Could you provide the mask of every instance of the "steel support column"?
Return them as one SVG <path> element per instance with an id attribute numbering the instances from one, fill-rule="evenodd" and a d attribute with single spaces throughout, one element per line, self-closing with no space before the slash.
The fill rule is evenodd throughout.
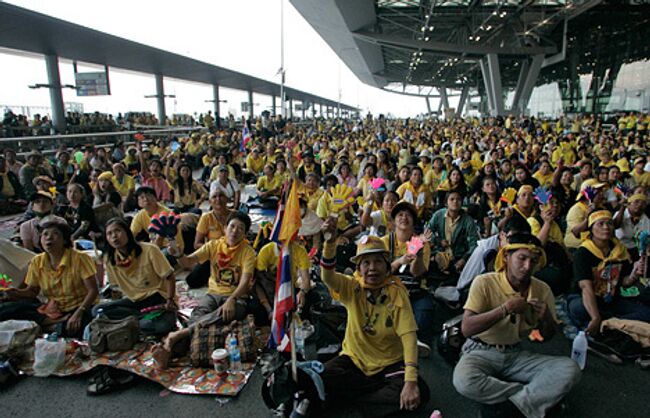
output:
<path id="1" fill-rule="evenodd" d="M 305 120 L 306 112 L 305 106 L 305 102 L 304 101 L 300 103 L 302 103 L 302 120 Z"/>
<path id="2" fill-rule="evenodd" d="M 64 106 L 58 61 L 58 56 L 54 55 L 46 55 L 45 58 L 48 80 L 51 106 L 52 110 L 52 122 L 56 132 L 62 134 L 66 133 L 66 124 Z"/>
<path id="3" fill-rule="evenodd" d="M 440 88 L 438 88 L 441 98 L 441 102 L 442 104 L 443 110 L 446 111 L 449 109 L 449 105 L 447 92 L 446 88 L 442 87 Z"/>
<path id="4" fill-rule="evenodd" d="M 158 119 L 160 125 L 165 125 L 166 120 L 165 99 L 163 74 L 155 74 L 156 92 L 157 109 Z"/>
<path id="5" fill-rule="evenodd" d="M 319 103 L 319 109 L 320 107 L 319 116 L 322 117 L 323 115 L 323 107 L 322 103 Z"/>
<path id="6" fill-rule="evenodd" d="M 544 55 L 540 54 L 533 57 L 526 78 L 522 91 L 521 97 L 519 103 L 520 114 L 524 114 L 529 102 L 534 87 L 541 70 L 541 67 L 544 60 Z"/>
<path id="7" fill-rule="evenodd" d="M 220 98 L 219 85 L 217 84 L 213 84 L 213 95 L 214 107 L 215 119 L 217 127 L 219 126 L 220 112 Z"/>
<path id="8" fill-rule="evenodd" d="M 494 106 L 496 112 L 494 116 L 504 115 L 505 112 L 500 71 L 498 57 L 498 55 L 494 53 L 489 53 L 491 54 L 487 54 L 487 60 L 489 75 L 490 76 L 493 94 Z"/>
<path id="9" fill-rule="evenodd" d="M 425 97 L 427 108 L 427 112 L 428 110 L 427 116 L 430 117 L 432 112 L 431 110 L 431 106 L 429 96 Z"/>
<path id="10" fill-rule="evenodd" d="M 292 119 L 293 119 L 293 99 L 290 99 L 289 102 L 289 118 Z"/>
<path id="11" fill-rule="evenodd" d="M 484 58 L 479 61 L 484 85 L 486 91 L 486 95 L 488 102 L 488 110 L 490 115 L 493 115 L 494 107 L 495 109 L 494 102 L 493 91 L 491 83 L 491 79 L 489 73 L 489 71 L 486 59 Z"/>
<path id="12" fill-rule="evenodd" d="M 521 62 L 521 66 L 515 91 L 513 101 L 511 107 L 511 111 L 516 114 L 520 114 L 520 106 L 519 104 L 521 99 L 524 86 L 529 70 L 530 64 L 528 59 L 526 59 Z"/>
<path id="13" fill-rule="evenodd" d="M 272 114 L 275 118 L 276 114 L 276 97 L 274 94 L 272 97 Z"/>
<path id="14" fill-rule="evenodd" d="M 456 111 L 456 117 L 461 117 L 462 115 L 463 110 L 468 98 L 469 94 L 469 86 L 464 86 L 462 89 L 459 101 L 458 107 Z"/>
<path id="15" fill-rule="evenodd" d="M 253 94 L 252 90 L 249 90 L 248 92 L 249 112 L 249 117 L 252 122 L 254 119 L 254 111 Z"/>

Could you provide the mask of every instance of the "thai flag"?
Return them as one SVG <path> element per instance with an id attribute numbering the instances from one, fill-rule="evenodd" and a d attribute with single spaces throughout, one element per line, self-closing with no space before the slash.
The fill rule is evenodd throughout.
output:
<path id="1" fill-rule="evenodd" d="M 274 309 L 271 328 L 271 334 L 270 345 L 276 347 L 278 351 L 290 351 L 290 340 L 287 326 L 289 318 L 295 306 L 294 300 L 292 296 L 291 263 L 290 249 L 288 244 L 281 247 L 281 254 L 279 261 L 276 283 Z"/>
<path id="2" fill-rule="evenodd" d="M 240 150 L 243 154 L 244 153 L 246 152 L 246 148 L 248 143 L 252 138 L 251 134 L 245 121 L 244 120 L 242 135 L 242 141 L 240 145 Z"/>

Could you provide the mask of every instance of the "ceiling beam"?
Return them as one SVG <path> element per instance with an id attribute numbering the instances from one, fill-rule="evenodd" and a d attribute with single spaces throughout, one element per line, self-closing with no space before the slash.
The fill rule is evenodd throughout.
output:
<path id="1" fill-rule="evenodd" d="M 477 56 L 483 56 L 487 54 L 492 54 L 518 56 L 530 56 L 542 54 L 553 54 L 557 52 L 557 48 L 552 46 L 512 47 L 508 46 L 504 47 L 485 45 L 463 45 L 445 42 L 416 40 L 398 36 L 381 34 L 363 30 L 359 30 L 351 33 L 355 38 L 381 45 L 414 50 L 420 49 L 425 52 L 442 53 L 453 56 L 458 56 L 463 54 Z"/>

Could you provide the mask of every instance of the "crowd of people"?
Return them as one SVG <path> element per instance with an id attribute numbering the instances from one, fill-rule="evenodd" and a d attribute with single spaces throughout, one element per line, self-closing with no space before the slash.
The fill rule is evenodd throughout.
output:
<path id="1" fill-rule="evenodd" d="M 98 309 L 111 319 L 138 316 L 142 333 L 162 339 L 153 349 L 159 367 L 165 367 L 171 358 L 188 349 L 187 340 L 198 327 L 227 323 L 254 315 L 256 324 L 269 325 L 273 312 L 279 243 L 253 243 L 252 221 L 247 212 L 251 207 L 275 208 L 292 183 L 298 188 L 303 229 L 290 245 L 293 283 L 298 306 L 306 305 L 320 280 L 348 312 L 340 354 L 325 364 L 321 376 L 329 404 L 362 402 L 366 415 L 381 415 L 420 408 L 433 395 L 419 374 L 418 359 L 428 356 L 434 343 L 436 303 L 463 311 L 462 332 L 467 339 L 454 372 L 453 385 L 460 394 L 481 404 L 482 416 L 550 417 L 582 374 L 573 360 L 523 351 L 520 342 L 534 330 L 548 340 L 559 329 L 555 298 L 563 295 L 572 324 L 595 337 L 604 320 L 613 317 L 650 323 L 650 291 L 647 280 L 647 247 L 639 248 L 639 236 L 650 231 L 650 156 L 648 145 L 648 115 L 630 113 L 605 130 L 598 116 L 584 115 L 552 121 L 532 118 L 392 119 L 367 117 L 358 120 L 318 119 L 306 126 L 266 116 L 248 122 L 244 132 L 235 128 L 234 118 L 218 127 L 212 117 L 201 119 L 209 131 L 186 137 L 116 144 L 113 149 L 86 147 L 58 150 L 51 161 L 34 149 L 22 163 L 11 149 L 0 156 L 0 210 L 4 214 L 24 212 L 18 243 L 36 254 L 21 288 L 7 291 L 0 305 L 0 320 L 29 319 L 69 337 L 79 337 Z M 103 262 L 108 280 L 124 294 L 122 299 L 97 305 L 96 267 L 91 257 L 74 249 L 73 240 L 89 239 L 104 247 Z M 189 287 L 209 287 L 184 328 L 176 330 L 176 276 L 184 270 Z M 149 233 L 151 218 L 172 209 L 183 218 L 175 240 Z M 95 394 L 111 390 L 118 379 L 105 374 L 92 384 Z M 141 310 L 163 305 L 166 313 L 154 320 L 142 318 Z M 40 293 L 46 297 L 45 305 L 35 298 Z"/>

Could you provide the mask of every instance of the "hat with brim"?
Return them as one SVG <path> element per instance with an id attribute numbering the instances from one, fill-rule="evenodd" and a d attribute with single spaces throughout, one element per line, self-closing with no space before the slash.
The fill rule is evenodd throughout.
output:
<path id="1" fill-rule="evenodd" d="M 427 149 L 425 149 L 421 151 L 419 155 L 419 158 L 426 158 L 431 159 L 432 157 L 431 152 Z"/>
<path id="2" fill-rule="evenodd" d="M 53 196 L 49 193 L 45 191 L 40 190 L 38 191 L 33 193 L 30 197 L 30 201 L 32 202 L 40 198 L 46 198 L 52 202 L 54 201 L 54 200 Z"/>
<path id="3" fill-rule="evenodd" d="M 395 205 L 391 211 L 391 218 L 395 219 L 398 213 L 404 211 L 408 211 L 412 215 L 414 222 L 418 220 L 417 209 L 413 204 L 406 201 L 401 201 Z"/>
<path id="4" fill-rule="evenodd" d="M 54 186 L 57 184 L 56 183 L 53 179 L 48 176 L 44 175 L 39 175 L 32 180 L 32 184 L 35 186 L 40 182 L 44 182 L 50 185 L 50 186 Z"/>
<path id="5" fill-rule="evenodd" d="M 591 187 L 594 189 L 598 189 L 602 188 L 607 184 L 605 183 L 599 182 L 595 179 L 588 179 L 584 181 L 583 182 L 580 187 L 580 192 L 576 197 L 576 201 L 578 201 L 585 196 L 581 193 L 586 190 L 587 187 Z"/>
<path id="6" fill-rule="evenodd" d="M 358 264 L 361 260 L 362 257 L 371 254 L 383 254 L 386 258 L 389 256 L 389 252 L 384 242 L 378 237 L 371 235 L 366 235 L 359 240 L 357 247 L 357 251 L 355 256 L 350 259 L 354 264 Z"/>

